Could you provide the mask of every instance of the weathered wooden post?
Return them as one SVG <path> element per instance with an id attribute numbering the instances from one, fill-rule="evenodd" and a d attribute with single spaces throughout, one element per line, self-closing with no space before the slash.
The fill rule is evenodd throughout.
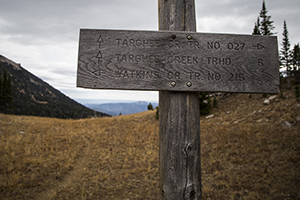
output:
<path id="1" fill-rule="evenodd" d="M 160 122 L 159 134 L 160 138 L 159 158 L 160 162 L 159 166 L 160 178 L 161 199 L 175 200 L 176 199 L 201 199 L 201 173 L 200 140 L 200 118 L 199 97 L 198 92 L 181 92 L 159 91 L 159 100 L 160 114 L 159 118 Z M 159 30 L 182 31 L 187 31 L 196 32 L 195 5 L 194 0 L 159 0 Z M 173 38 L 176 39 L 176 34 Z"/>

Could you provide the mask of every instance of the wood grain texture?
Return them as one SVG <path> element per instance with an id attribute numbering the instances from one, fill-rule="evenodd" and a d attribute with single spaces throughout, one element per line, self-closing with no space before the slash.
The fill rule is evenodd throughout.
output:
<path id="1" fill-rule="evenodd" d="M 159 93 L 160 113 L 160 183 L 160 187 L 162 194 L 162 199 L 176 200 L 187 199 L 201 199 L 201 178 L 200 143 L 200 113 L 198 93 L 192 93 L 174 92 L 162 91 Z"/>
<path id="2" fill-rule="evenodd" d="M 107 30 L 81 29 L 80 34 L 77 79 L 77 86 L 86 88 L 105 89 L 142 90 L 175 91 L 199 91 L 222 92 L 255 93 L 279 93 L 279 67 L 277 41 L 277 36 L 260 36 L 225 34 L 215 34 L 175 31 L 141 31 Z M 179 25 L 175 24 L 190 18 L 185 15 L 179 20 L 167 15 L 172 22 L 169 29 L 174 29 Z M 179 16 L 170 6 L 166 10 Z M 166 22 L 160 22 L 161 25 L 166 25 Z"/>
<path id="3" fill-rule="evenodd" d="M 161 199 L 171 200 L 196 199 L 201 199 L 201 172 L 200 149 L 200 118 L 199 97 L 197 92 L 185 92 L 159 91 L 160 123 L 160 153 L 160 163 L 159 167 L 160 175 L 160 181 Z M 161 0 L 159 3 L 159 26 L 160 30 L 165 30 L 196 31 L 195 10 L 194 0 L 168 0 L 170 1 Z"/>

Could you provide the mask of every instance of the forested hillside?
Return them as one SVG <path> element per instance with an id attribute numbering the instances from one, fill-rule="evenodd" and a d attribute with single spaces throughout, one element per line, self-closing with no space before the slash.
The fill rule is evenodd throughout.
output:
<path id="1" fill-rule="evenodd" d="M 50 85 L 26 70 L 21 65 L 14 62 L 0 55 L 0 71 L 2 75 L 6 74 L 10 77 L 11 85 L 11 101 L 5 102 L 0 105 L 0 112 L 2 113 L 20 115 L 28 115 L 48 117 L 63 118 L 72 118 L 76 119 L 81 118 L 85 118 L 93 116 L 110 116 L 100 112 L 96 112 L 78 103 L 72 99 L 68 97 Z"/>

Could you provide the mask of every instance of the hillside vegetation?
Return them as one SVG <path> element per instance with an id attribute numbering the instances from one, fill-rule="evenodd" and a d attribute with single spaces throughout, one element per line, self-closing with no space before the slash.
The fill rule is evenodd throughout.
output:
<path id="1" fill-rule="evenodd" d="M 59 91 L 38 77 L 34 75 L 18 64 L 1 55 L 0 56 L 0 74 L 6 72 L 10 78 L 11 82 L 11 92 L 10 96 L 12 100 L 10 103 L 0 103 L 0 113 L 19 115 L 25 115 L 45 117 L 49 117 L 67 119 L 71 119 L 88 118 L 92 116 L 109 116 L 108 114 L 97 112 L 86 107 L 80 104 Z"/>
<path id="2" fill-rule="evenodd" d="M 0 193 L 1 199 L 108 199 L 159 199 L 159 157 L 159 135 L 158 130 L 159 122 L 155 118 L 155 111 L 148 111 L 137 114 L 107 118 L 102 118 L 71 120 L 8 115 L 0 114 Z M 300 199 L 300 122 L 296 122 L 300 116 L 300 104 L 296 99 L 293 90 L 288 90 L 283 92 L 285 100 L 278 96 L 267 105 L 263 105 L 264 99 L 261 94 L 251 95 L 251 99 L 245 94 L 234 94 L 219 99 L 219 108 L 212 111 L 212 115 L 201 118 L 201 143 L 202 183 L 203 199 L 291 199 Z"/>

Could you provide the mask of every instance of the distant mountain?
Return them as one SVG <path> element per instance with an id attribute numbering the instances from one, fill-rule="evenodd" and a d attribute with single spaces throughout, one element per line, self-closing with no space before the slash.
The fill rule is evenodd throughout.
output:
<path id="1" fill-rule="evenodd" d="M 84 104 L 88 107 L 94 110 L 102 112 L 107 113 L 113 116 L 119 115 L 120 113 L 123 115 L 131 114 L 141 112 L 148 110 L 147 107 L 150 104 L 144 101 L 137 101 L 139 102 L 127 103 L 114 103 L 96 104 Z M 154 109 L 158 104 L 156 103 L 152 103 Z"/>
<path id="2" fill-rule="evenodd" d="M 26 70 L 18 64 L 0 55 L 0 70 L 3 75 L 4 69 L 10 75 L 12 84 L 12 102 L 8 107 L 0 106 L 0 113 L 20 115 L 28 115 L 49 117 L 62 118 L 72 118 L 74 119 L 85 118 L 93 116 L 110 116 L 106 114 L 92 110 L 78 103 L 72 99 L 68 97 L 50 85 Z"/>

